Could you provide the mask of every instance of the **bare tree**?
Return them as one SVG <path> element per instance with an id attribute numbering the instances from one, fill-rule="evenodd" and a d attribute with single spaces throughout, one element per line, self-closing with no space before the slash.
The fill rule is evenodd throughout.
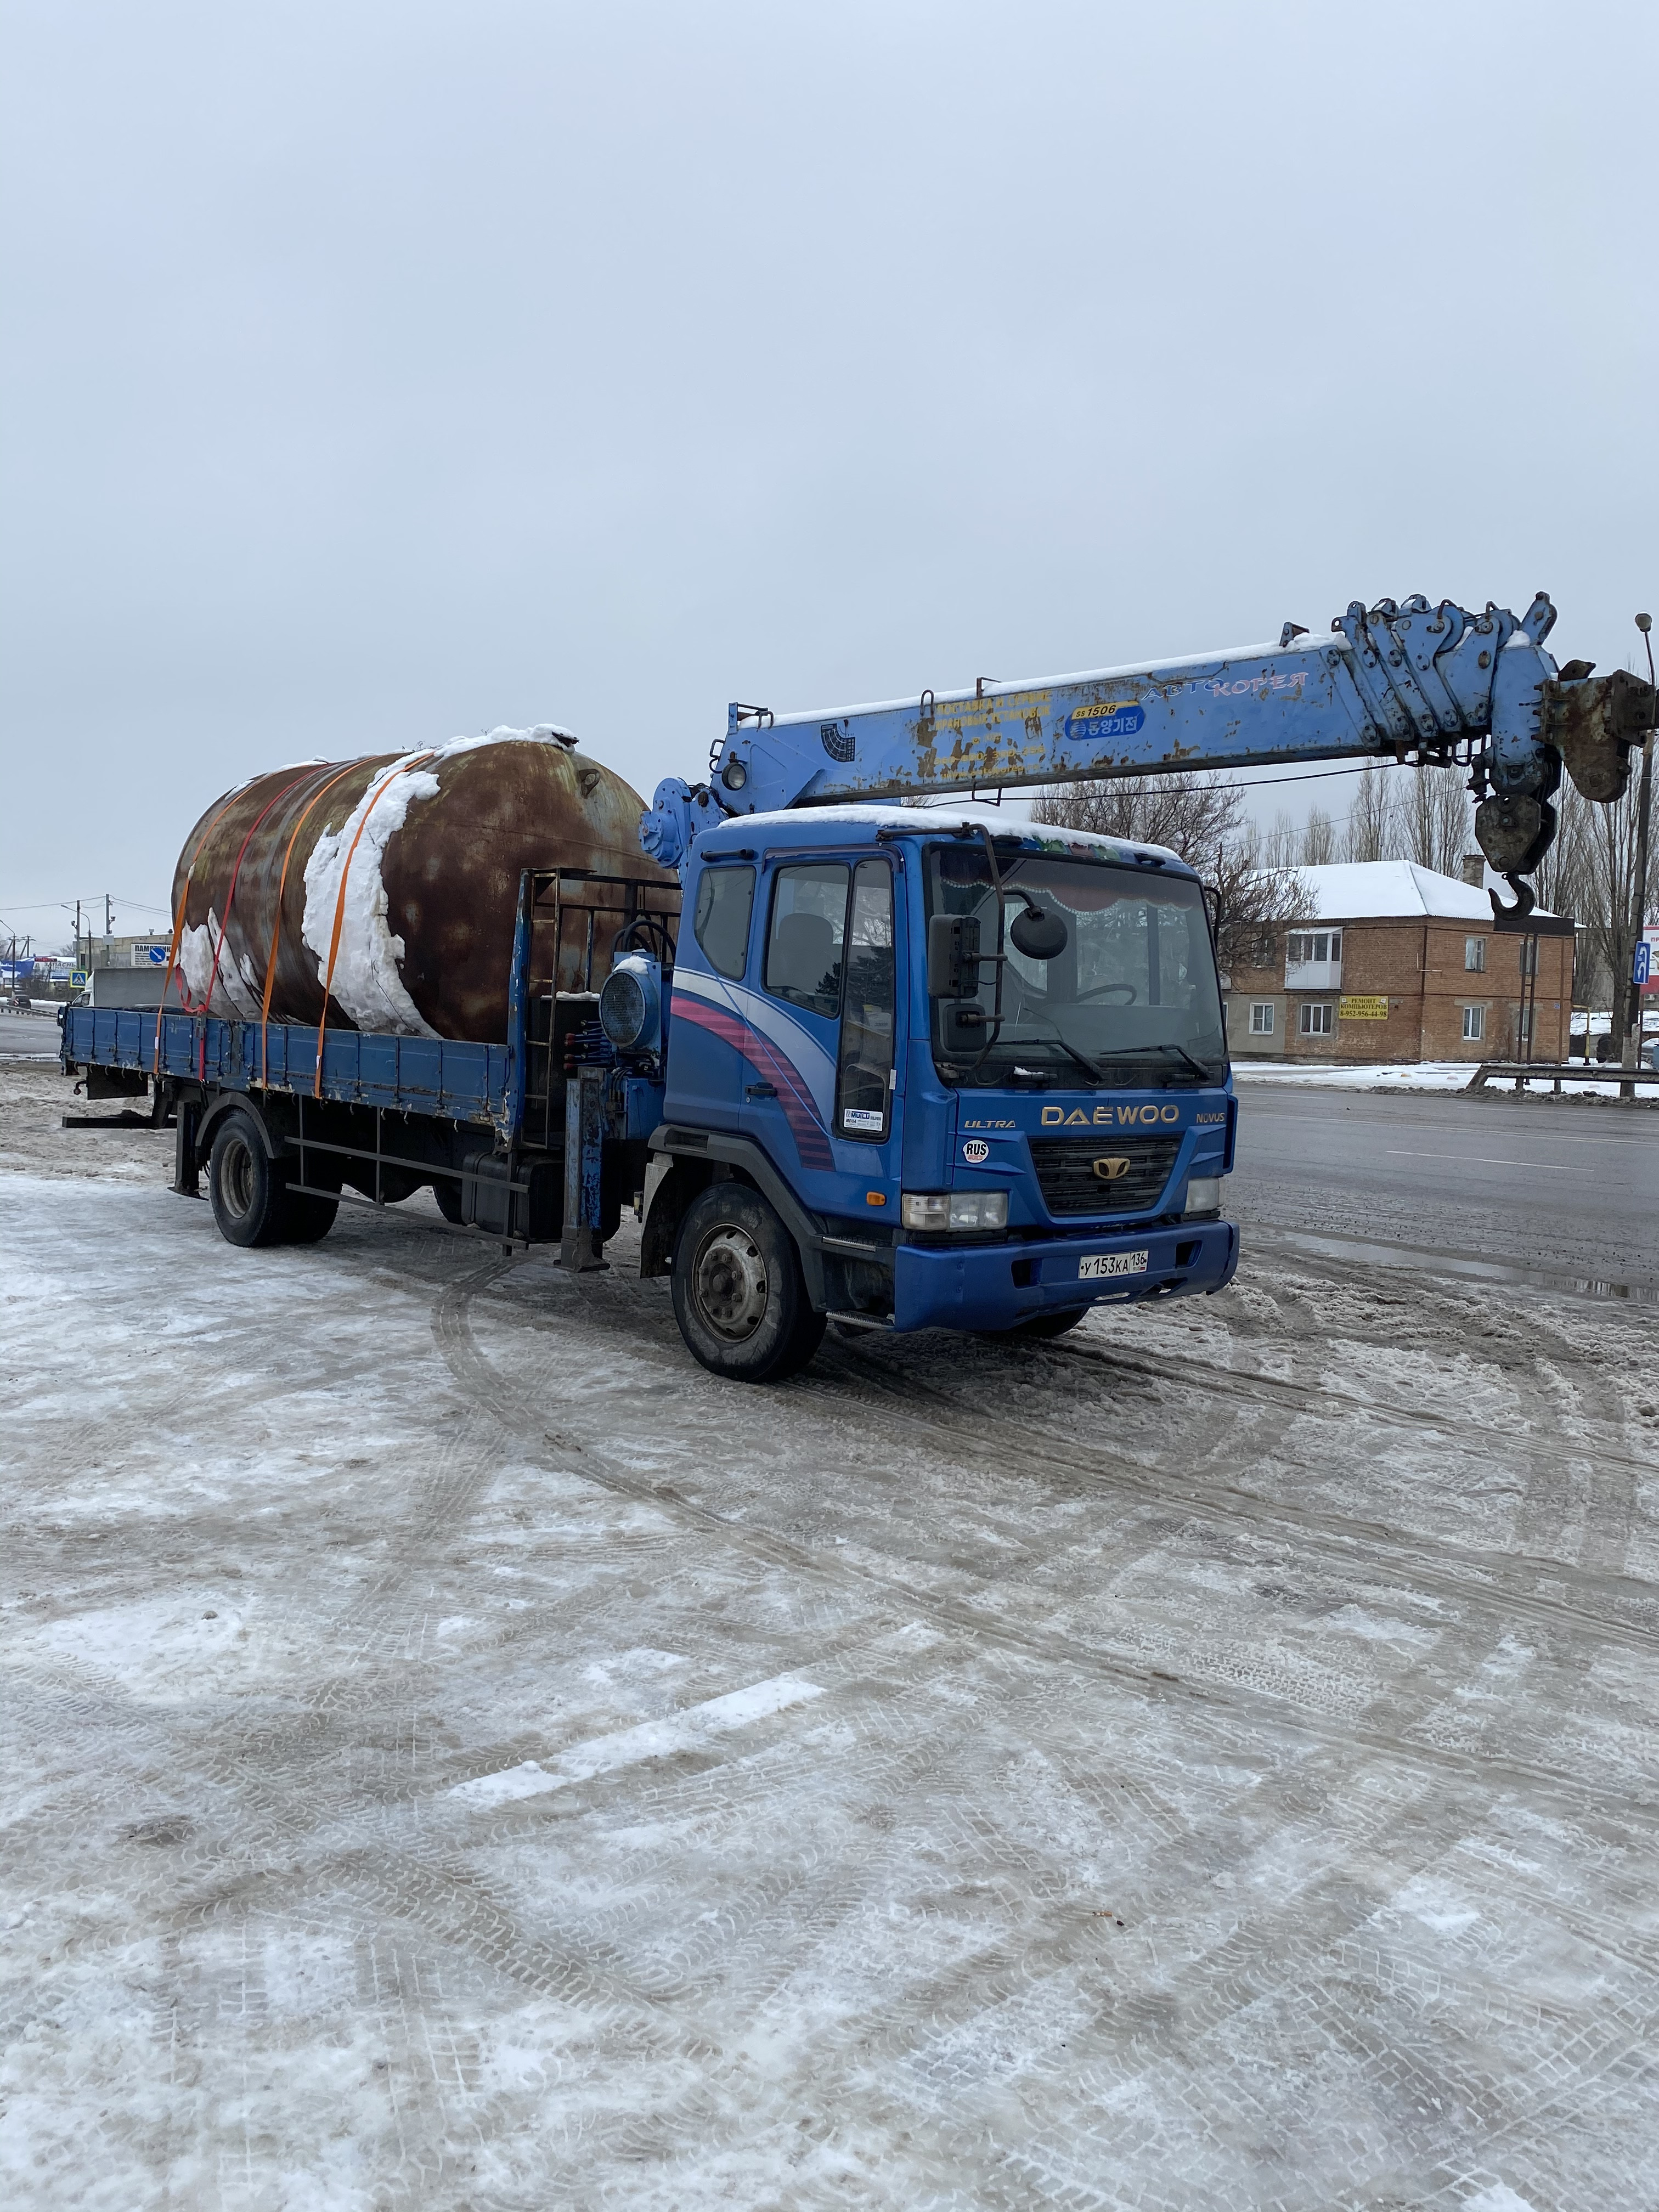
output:
<path id="1" fill-rule="evenodd" d="M 1281 807 L 1276 813 L 1271 828 L 1258 838 L 1258 857 L 1260 865 L 1273 868 L 1284 869 L 1294 866 L 1302 857 L 1302 831 L 1287 811 Z"/>
<path id="2" fill-rule="evenodd" d="M 1233 779 L 1193 773 L 1168 772 L 1080 783 L 1065 789 L 1046 791 L 1033 810 L 1036 819 L 1166 848 L 1197 865 L 1194 855 L 1207 856 L 1238 834 L 1243 811 L 1243 795 Z"/>
<path id="3" fill-rule="evenodd" d="M 1398 854 L 1439 873 L 1455 877 L 1460 874 L 1462 858 L 1470 843 L 1471 816 L 1466 771 L 1456 767 L 1421 768 L 1413 772 L 1396 807 L 1395 836 Z"/>
<path id="4" fill-rule="evenodd" d="M 1245 793 L 1233 778 L 1196 772 L 1171 772 L 1081 784 L 1043 793 L 1034 810 L 1037 820 L 1167 847 L 1188 863 L 1218 892 L 1220 917 L 1217 943 L 1224 971 L 1237 964 L 1270 964 L 1272 955 L 1255 960 L 1276 927 L 1309 916 L 1310 896 L 1293 864 L 1297 834 L 1288 822 L 1266 844 L 1245 812 Z"/>
<path id="5" fill-rule="evenodd" d="M 1616 805 L 1602 805 L 1586 801 L 1565 781 L 1554 800 L 1559 824 L 1557 840 L 1535 878 L 1540 902 L 1557 912 L 1571 914 L 1581 926 L 1581 986 L 1583 997 L 1611 990 L 1615 1054 L 1622 1045 L 1626 996 L 1620 986 L 1629 975 L 1634 951 L 1631 920 L 1638 852 L 1638 781 L 1633 775 L 1628 791 Z M 1643 912 L 1651 915 L 1659 902 L 1659 851 L 1650 852 Z"/>
<path id="6" fill-rule="evenodd" d="M 1300 859 L 1304 866 L 1328 866 L 1335 860 L 1335 842 L 1334 824 L 1328 811 L 1316 804 L 1310 809 L 1302 834 Z"/>
<path id="7" fill-rule="evenodd" d="M 1343 858 L 1351 862 L 1372 862 L 1389 857 L 1392 849 L 1395 808 L 1393 792 L 1380 765 L 1369 766 L 1359 778 L 1349 813 L 1343 845 Z"/>

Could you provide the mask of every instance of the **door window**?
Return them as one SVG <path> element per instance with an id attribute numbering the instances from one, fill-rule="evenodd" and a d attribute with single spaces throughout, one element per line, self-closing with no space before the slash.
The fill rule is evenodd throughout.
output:
<path id="1" fill-rule="evenodd" d="M 819 1016 L 833 1019 L 840 1011 L 844 936 L 847 916 L 849 870 L 844 862 L 789 865 L 776 872 L 764 982 L 769 992 Z"/>
<path id="2" fill-rule="evenodd" d="M 854 871 L 846 945 L 844 1000 L 837 1091 L 837 1133 L 844 1137 L 879 1143 L 889 1135 L 894 1061 L 895 991 L 894 904 L 891 868 L 884 860 L 861 861 Z"/>
<path id="3" fill-rule="evenodd" d="M 744 975 L 756 872 L 752 866 L 707 866 L 699 884 L 694 925 L 696 939 L 717 973 L 735 980 Z"/>

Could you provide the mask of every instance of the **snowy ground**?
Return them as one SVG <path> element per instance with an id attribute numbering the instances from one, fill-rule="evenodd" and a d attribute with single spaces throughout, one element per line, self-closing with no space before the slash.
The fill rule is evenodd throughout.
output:
<path id="1" fill-rule="evenodd" d="M 1462 2207 L 1472 2212 L 1599 2212 L 1659 2205 L 1659 1777 L 1655 1742 L 1659 1402 L 1645 1310 L 1283 1256 L 1251 1260 L 1223 1297 L 1100 1319 L 1067 1345 L 1021 1353 L 949 1338 L 831 1344 L 805 1377 L 769 1394 L 714 1384 L 680 1350 L 662 1284 L 589 1277 L 357 1215 L 317 1249 L 243 1255 L 218 1241 L 206 1208 L 166 1194 L 168 1136 L 52 1129 L 66 1085 L 15 1065 L 0 1071 L 0 1291 L 4 1318 L 5 2046 L 0 2172 L 9 2203 L 32 2208 L 635 2208 Z"/>
<path id="2" fill-rule="evenodd" d="M 1445 1092 L 1468 1090 L 1476 1066 L 1468 1062 L 1422 1062 L 1392 1065 L 1340 1066 L 1259 1060 L 1235 1061 L 1232 1071 L 1237 1086 L 1256 1083 L 1287 1084 L 1316 1088 Z M 1617 1100 L 1620 1091 L 1609 1082 L 1562 1079 L 1562 1094 Z M 1634 1097 L 1659 1101 L 1659 1079 L 1636 1082 Z M 1522 1087 L 1528 1093 L 1549 1095 L 1554 1091 L 1553 1079 L 1528 1079 Z M 1504 1079 L 1500 1086 L 1505 1096 L 1513 1094 L 1513 1081 Z"/>

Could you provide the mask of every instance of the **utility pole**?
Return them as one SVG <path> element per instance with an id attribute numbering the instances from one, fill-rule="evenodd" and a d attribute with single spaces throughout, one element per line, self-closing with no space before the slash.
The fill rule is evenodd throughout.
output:
<path id="1" fill-rule="evenodd" d="M 1629 1009 L 1621 1065 L 1633 1070 L 1639 1063 L 1642 1036 L 1641 994 L 1635 980 L 1635 949 L 1642 942 L 1647 917 L 1646 897 L 1651 806 L 1654 733 L 1650 729 L 1644 742 L 1638 807 L 1637 851 L 1631 910 L 1631 958 L 1629 969 L 1624 980 Z M 1654 682 L 1655 668 L 1651 636 L 1652 619 L 1649 613 L 1640 612 L 1634 618 L 1644 639 L 1650 670 L 1650 685 Z M 1620 1085 L 1620 1100 L 1634 1098 L 1634 1086 Z"/>

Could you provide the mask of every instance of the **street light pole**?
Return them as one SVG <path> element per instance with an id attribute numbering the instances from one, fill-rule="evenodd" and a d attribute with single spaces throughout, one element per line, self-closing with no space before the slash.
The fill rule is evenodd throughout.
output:
<path id="1" fill-rule="evenodd" d="M 1638 798 L 1636 868 L 1632 898 L 1632 965 L 1626 981 L 1629 1011 L 1622 1064 L 1633 1069 L 1639 1062 L 1642 1036 L 1641 994 L 1635 980 L 1635 947 L 1641 943 L 1647 918 L 1646 897 L 1651 805 L 1654 733 L 1650 729 L 1645 740 Z M 1634 617 L 1644 639 L 1650 670 L 1650 686 L 1655 681 L 1655 666 L 1651 637 L 1652 619 L 1650 614 L 1642 611 Z M 1621 1097 L 1626 1094 L 1620 1085 Z"/>

